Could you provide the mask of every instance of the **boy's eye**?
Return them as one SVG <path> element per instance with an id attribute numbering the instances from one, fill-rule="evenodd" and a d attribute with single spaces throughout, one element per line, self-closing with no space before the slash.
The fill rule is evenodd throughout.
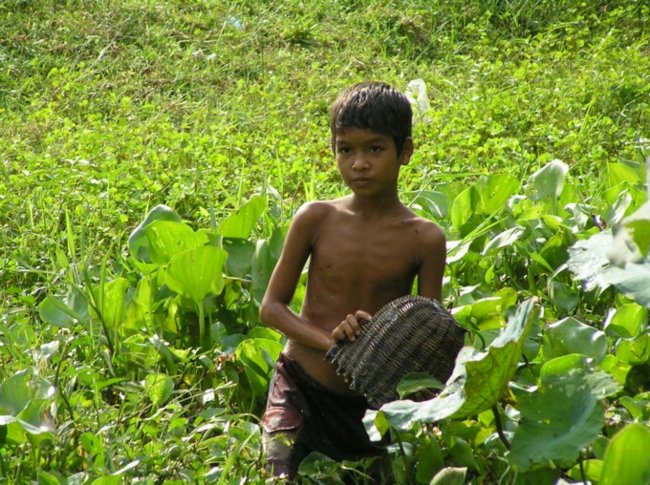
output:
<path id="1" fill-rule="evenodd" d="M 348 153 L 351 151 L 349 147 L 343 146 L 338 146 L 337 148 L 337 152 L 342 153 Z"/>
<path id="2" fill-rule="evenodd" d="M 381 146 L 372 146 L 371 149 L 372 152 L 379 152 L 383 151 L 383 147 Z"/>

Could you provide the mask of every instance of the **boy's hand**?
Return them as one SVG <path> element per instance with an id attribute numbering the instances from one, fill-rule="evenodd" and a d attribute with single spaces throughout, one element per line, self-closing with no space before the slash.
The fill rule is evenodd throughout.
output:
<path id="1" fill-rule="evenodd" d="M 351 341 L 355 340 L 361 329 L 362 322 L 371 320 L 371 315 L 362 310 L 358 310 L 353 314 L 348 314 L 344 320 L 331 332 L 331 337 L 335 342 L 343 340 L 347 338 Z"/>

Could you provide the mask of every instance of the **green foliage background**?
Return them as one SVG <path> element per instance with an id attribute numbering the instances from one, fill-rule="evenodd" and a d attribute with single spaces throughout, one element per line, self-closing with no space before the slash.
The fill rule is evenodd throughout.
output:
<path id="1" fill-rule="evenodd" d="M 327 110 L 339 90 L 364 79 L 386 80 L 404 91 L 413 79 L 424 80 L 432 109 L 420 116 L 415 131 L 416 155 L 400 177 L 404 198 L 443 226 L 451 240 L 466 241 L 470 251 L 450 268 L 445 302 L 459 309 L 458 320 L 478 325 L 484 340 L 504 324 L 504 311 L 528 296 L 537 296 L 546 312 L 541 325 L 573 314 L 600 331 L 610 309 L 620 311 L 607 336 L 634 339 L 625 344 L 612 340 L 608 349 L 638 371 L 640 384 L 627 384 L 628 408 L 615 419 L 648 421 L 648 406 L 633 396 L 648 390 L 644 376 L 650 357 L 643 354 L 648 315 L 612 289 L 584 291 L 566 275 L 550 277 L 567 260 L 566 247 L 595 233 L 594 222 L 576 223 L 560 206 L 564 203 L 585 204 L 585 211 L 617 223 L 616 204 L 629 213 L 644 201 L 645 162 L 650 134 L 649 6 L 643 1 L 389 1 L 188 1 L 8 1 L 0 3 L 0 333 L 0 378 L 5 384 L 0 401 L 8 402 L 9 388 L 31 390 L 22 421 L 44 427 L 42 432 L 0 424 L 0 478 L 79 483 L 126 478 L 143 481 L 265 479 L 259 463 L 260 376 L 270 372 L 267 349 L 276 349 L 278 336 L 257 327 L 255 300 L 281 243 L 282 231 L 294 210 L 305 200 L 334 197 L 345 192 L 330 155 Z M 194 231 L 206 230 L 205 240 L 245 239 L 223 243 L 240 267 L 228 267 L 225 292 L 206 306 L 142 289 L 161 288 L 166 269 L 149 267 L 129 256 L 127 237 L 157 204 L 169 205 Z M 474 433 L 476 426 L 495 431 L 485 415 L 462 429 L 452 421 L 442 426 L 453 439 L 436 440 L 427 425 L 403 437 L 419 451 L 393 459 L 399 479 L 426 483 L 443 466 L 464 466 L 477 481 L 514 480 L 498 446 L 486 450 Z M 537 209 L 542 228 L 497 215 L 499 230 L 517 230 L 496 240 L 483 256 L 480 249 L 493 236 L 480 221 L 493 213 L 484 205 L 451 210 L 451 201 L 486 175 L 505 174 L 494 186 L 513 187 L 556 158 L 570 170 L 559 200 Z M 167 321 L 124 330 L 119 313 L 108 319 L 102 298 L 117 298 L 166 302 L 154 310 Z M 268 203 L 245 235 L 218 233 L 219 223 L 260 193 Z M 418 198 L 424 190 L 445 193 L 450 206 L 438 213 Z M 219 344 L 211 353 L 183 333 L 196 330 L 209 326 L 208 337 Z M 538 477 L 574 473 L 575 459 L 538 470 Z M 616 424 L 598 420 L 603 441 L 615 435 Z M 590 439 L 584 457 L 608 461 Z M 334 480 L 335 472 L 319 469 L 312 479 Z M 622 321 L 623 307 L 638 325 L 632 330 Z M 548 332 L 547 350 L 560 345 Z M 623 207 L 621 195 L 626 189 L 631 202 Z M 86 300 L 94 302 L 95 310 L 82 311 Z M 179 315 L 191 321 L 178 328 Z M 79 332 L 75 324 L 92 321 Z"/>

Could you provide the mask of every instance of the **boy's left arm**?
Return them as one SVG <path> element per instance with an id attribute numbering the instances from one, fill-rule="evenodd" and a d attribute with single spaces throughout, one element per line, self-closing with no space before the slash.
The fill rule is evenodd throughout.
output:
<path id="1" fill-rule="evenodd" d="M 434 224 L 430 223 L 423 235 L 420 260 L 420 264 L 417 277 L 418 283 L 418 295 L 435 299 L 441 302 L 442 284 L 446 261 L 446 240 L 444 234 L 440 228 Z"/>

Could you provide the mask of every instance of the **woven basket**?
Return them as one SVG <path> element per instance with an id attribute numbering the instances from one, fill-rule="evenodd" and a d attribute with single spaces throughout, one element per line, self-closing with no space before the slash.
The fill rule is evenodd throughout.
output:
<path id="1" fill-rule="evenodd" d="M 327 352 L 325 359 L 334 365 L 336 372 L 344 377 L 352 389 L 363 394 L 373 408 L 378 408 L 387 402 L 398 399 L 396 388 L 402 378 L 408 373 L 419 372 L 427 373 L 444 383 L 452 373 L 456 358 L 464 343 L 464 331 L 447 311 L 435 300 L 418 296 L 405 296 L 388 303 L 377 312 L 370 321 L 362 325 L 360 333 L 354 342 L 348 340 L 340 341 Z"/>

